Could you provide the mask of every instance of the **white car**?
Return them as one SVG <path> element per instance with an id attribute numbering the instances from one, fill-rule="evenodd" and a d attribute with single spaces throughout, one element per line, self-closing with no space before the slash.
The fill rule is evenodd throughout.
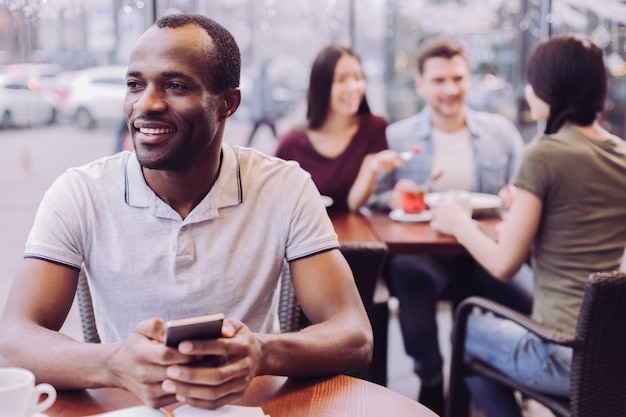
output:
<path id="1" fill-rule="evenodd" d="M 35 86 L 29 84 L 29 79 L 23 75 L 5 74 L 0 74 L 0 128 L 21 127 L 50 124 L 55 122 L 57 115 L 57 111 L 54 98 L 48 93 L 39 89 Z"/>
<path id="2" fill-rule="evenodd" d="M 65 114 L 82 128 L 87 129 L 95 128 L 100 123 L 118 122 L 123 116 L 123 102 L 127 87 L 125 78 L 127 66 L 103 66 L 82 70 L 75 73 L 75 79 L 70 88 L 65 107 Z"/>

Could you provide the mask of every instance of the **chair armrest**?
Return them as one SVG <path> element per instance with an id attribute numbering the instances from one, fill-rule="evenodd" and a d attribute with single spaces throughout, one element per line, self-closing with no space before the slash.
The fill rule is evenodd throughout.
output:
<path id="1" fill-rule="evenodd" d="M 476 296 L 472 296 L 462 301 L 456 308 L 453 333 L 450 383 L 448 397 L 448 407 L 446 411 L 446 417 L 452 417 L 460 414 L 466 405 L 467 394 L 463 382 L 468 375 L 475 374 L 490 375 L 492 379 L 513 388 L 523 390 L 522 386 L 509 379 L 500 377 L 497 371 L 492 372 L 489 366 L 476 361 L 465 363 L 465 342 L 467 331 L 467 324 L 469 316 L 475 309 L 480 309 L 484 312 L 490 312 L 499 317 L 511 320 L 527 329 L 546 341 L 573 347 L 575 343 L 575 336 L 555 329 L 542 324 L 521 313 L 485 298 Z M 545 401 L 549 401 L 553 410 L 566 410 L 565 406 L 541 394 L 533 393 L 533 398 L 541 398 Z"/>
<path id="2" fill-rule="evenodd" d="M 464 328 L 469 316 L 475 308 L 479 308 L 483 311 L 488 311 L 499 317 L 508 319 L 527 329 L 545 341 L 554 343 L 574 348 L 576 340 L 574 335 L 543 324 L 517 311 L 483 297 L 473 296 L 462 301 L 459 305 L 456 313 L 458 321 L 457 325 L 462 322 Z"/>

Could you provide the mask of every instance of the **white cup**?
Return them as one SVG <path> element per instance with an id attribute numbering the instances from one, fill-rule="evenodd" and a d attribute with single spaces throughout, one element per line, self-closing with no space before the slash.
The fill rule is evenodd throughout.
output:
<path id="1" fill-rule="evenodd" d="M 57 393 L 55 389 L 52 385 L 43 383 L 35 386 L 35 378 L 32 372 L 28 370 L 20 368 L 0 368 L 0 415 L 4 416 L 19 417 L 33 417 L 38 413 L 47 410 L 55 402 Z M 39 401 L 42 395 L 47 395 L 43 401 Z"/>

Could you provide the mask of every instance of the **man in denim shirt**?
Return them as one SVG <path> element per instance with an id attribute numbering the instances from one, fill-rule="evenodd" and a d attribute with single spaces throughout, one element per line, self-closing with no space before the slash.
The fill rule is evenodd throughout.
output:
<path id="1" fill-rule="evenodd" d="M 462 46 L 448 39 L 433 39 L 422 46 L 417 60 L 418 72 L 415 79 L 416 91 L 426 100 L 426 107 L 418 114 L 390 125 L 386 131 L 389 147 L 397 152 L 413 151 L 412 156 L 392 172 L 379 177 L 375 194 L 369 202 L 373 208 L 399 208 L 399 191 L 424 185 L 432 178 L 439 178 L 429 184 L 430 191 L 445 191 L 453 189 L 501 195 L 506 201 L 514 190 L 508 185 L 517 167 L 523 145 L 522 138 L 513 123 L 504 116 L 471 110 L 464 103 L 470 80 L 470 71 Z M 414 360 L 414 370 L 422 382 L 418 400 L 440 415 L 444 413 L 442 359 L 437 339 L 436 303 L 450 287 L 452 299 L 457 301 L 471 293 L 485 296 L 530 314 L 532 295 L 530 270 L 522 270 L 510 284 L 503 284 L 493 279 L 472 259 L 462 257 L 397 254 L 389 258 L 386 273 L 392 294 L 400 301 L 400 322 L 406 351 Z"/>

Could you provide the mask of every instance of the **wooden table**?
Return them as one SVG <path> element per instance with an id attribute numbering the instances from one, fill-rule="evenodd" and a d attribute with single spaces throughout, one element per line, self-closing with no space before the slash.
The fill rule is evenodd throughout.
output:
<path id="1" fill-rule="evenodd" d="M 371 211 L 364 211 L 363 214 L 353 214 L 357 216 L 361 215 L 377 238 L 386 243 L 391 254 L 399 253 L 441 255 L 468 255 L 467 250 L 453 237 L 439 233 L 432 229 L 429 222 L 413 223 L 398 222 L 390 219 L 388 213 Z M 476 220 L 479 227 L 490 236 L 496 238 L 495 226 L 501 222 L 500 218 L 492 217 Z"/>
<path id="2" fill-rule="evenodd" d="M 289 379 L 285 377 L 265 376 L 255 378 L 239 405 L 261 407 L 265 413 L 273 417 L 344 417 L 348 416 L 361 417 L 397 416 L 408 417 L 436 417 L 436 414 L 417 402 L 379 385 L 348 376 L 342 375 L 319 379 Z M 136 398 L 124 390 L 111 388 L 74 391 L 59 391 L 56 403 L 45 413 L 50 417 L 81 417 L 133 406 L 141 404 Z"/>
<path id="3" fill-rule="evenodd" d="M 360 213 L 346 212 L 330 212 L 329 215 L 340 242 L 351 241 L 361 242 L 368 241 L 377 241 L 381 240 L 374 232 L 365 216 L 361 215 Z"/>
<path id="4" fill-rule="evenodd" d="M 364 209 L 360 213 L 346 212 L 330 212 L 330 217 L 334 226 L 340 242 L 347 241 L 381 241 L 386 243 L 391 254 L 404 253 L 443 255 L 468 255 L 467 250 L 453 237 L 439 233 L 432 229 L 429 222 L 411 223 L 398 222 L 391 219 L 386 212 L 371 211 Z M 499 217 L 487 217 L 476 220 L 478 226 L 488 235 L 495 238 L 496 234 L 496 225 L 502 221 Z"/>

